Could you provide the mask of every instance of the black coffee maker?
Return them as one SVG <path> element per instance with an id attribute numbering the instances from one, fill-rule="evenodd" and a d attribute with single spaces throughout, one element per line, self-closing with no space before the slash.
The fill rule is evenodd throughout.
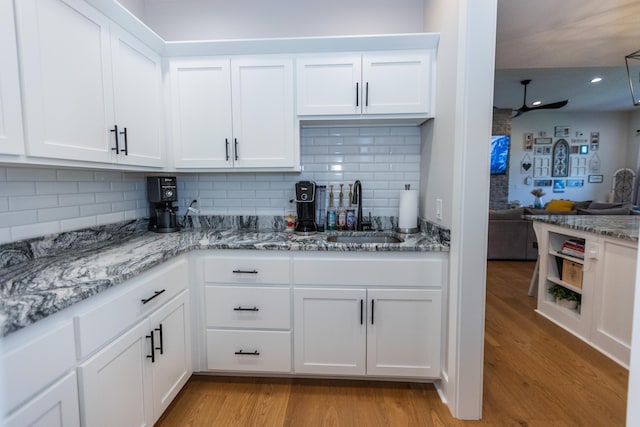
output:
<path id="1" fill-rule="evenodd" d="M 295 184 L 296 195 L 295 200 L 297 207 L 297 218 L 294 233 L 301 235 L 307 235 L 314 234 L 318 231 L 315 222 L 315 200 L 316 184 L 311 181 L 300 181 Z"/>
<path id="2" fill-rule="evenodd" d="M 167 233 L 179 231 L 180 227 L 178 226 L 176 214 L 177 208 L 172 205 L 178 200 L 177 187 L 177 181 L 176 177 L 147 177 L 147 192 L 149 204 L 149 230 L 160 233 Z"/>

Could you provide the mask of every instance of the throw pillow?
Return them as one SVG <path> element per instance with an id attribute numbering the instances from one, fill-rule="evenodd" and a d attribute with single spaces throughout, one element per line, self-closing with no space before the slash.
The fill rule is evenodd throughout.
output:
<path id="1" fill-rule="evenodd" d="M 553 199 L 545 206 L 545 210 L 552 211 L 569 211 L 573 209 L 574 202 L 569 200 L 563 200 Z"/>

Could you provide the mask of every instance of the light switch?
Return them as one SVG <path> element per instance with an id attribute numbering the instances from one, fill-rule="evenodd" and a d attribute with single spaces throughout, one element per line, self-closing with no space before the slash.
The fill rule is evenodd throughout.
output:
<path id="1" fill-rule="evenodd" d="M 435 212 L 436 219 L 442 220 L 442 199 L 436 199 L 436 214 Z"/>

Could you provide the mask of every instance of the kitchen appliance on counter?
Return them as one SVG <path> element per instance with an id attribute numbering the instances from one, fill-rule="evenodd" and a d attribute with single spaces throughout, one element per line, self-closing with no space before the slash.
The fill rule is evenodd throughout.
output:
<path id="1" fill-rule="evenodd" d="M 295 190 L 296 194 L 295 199 L 297 210 L 297 217 L 294 234 L 305 235 L 315 234 L 317 231 L 317 227 L 315 222 L 316 210 L 316 201 L 315 197 L 316 193 L 316 184 L 311 181 L 300 181 L 295 184 Z"/>
<path id="2" fill-rule="evenodd" d="M 180 230 L 177 220 L 176 211 L 179 209 L 172 204 L 178 200 L 177 185 L 177 181 L 176 177 L 163 177 L 147 177 L 147 193 L 149 204 L 149 230 L 159 233 L 168 233 Z"/>

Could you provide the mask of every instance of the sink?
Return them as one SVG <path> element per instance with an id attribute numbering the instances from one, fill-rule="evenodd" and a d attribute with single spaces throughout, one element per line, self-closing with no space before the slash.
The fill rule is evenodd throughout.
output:
<path id="1" fill-rule="evenodd" d="M 342 243 L 347 244 L 351 243 L 356 244 L 384 244 L 397 243 L 401 243 L 405 240 L 392 236 L 384 235 L 370 236 L 346 236 L 335 235 L 327 237 L 327 241 L 333 243 Z"/>

